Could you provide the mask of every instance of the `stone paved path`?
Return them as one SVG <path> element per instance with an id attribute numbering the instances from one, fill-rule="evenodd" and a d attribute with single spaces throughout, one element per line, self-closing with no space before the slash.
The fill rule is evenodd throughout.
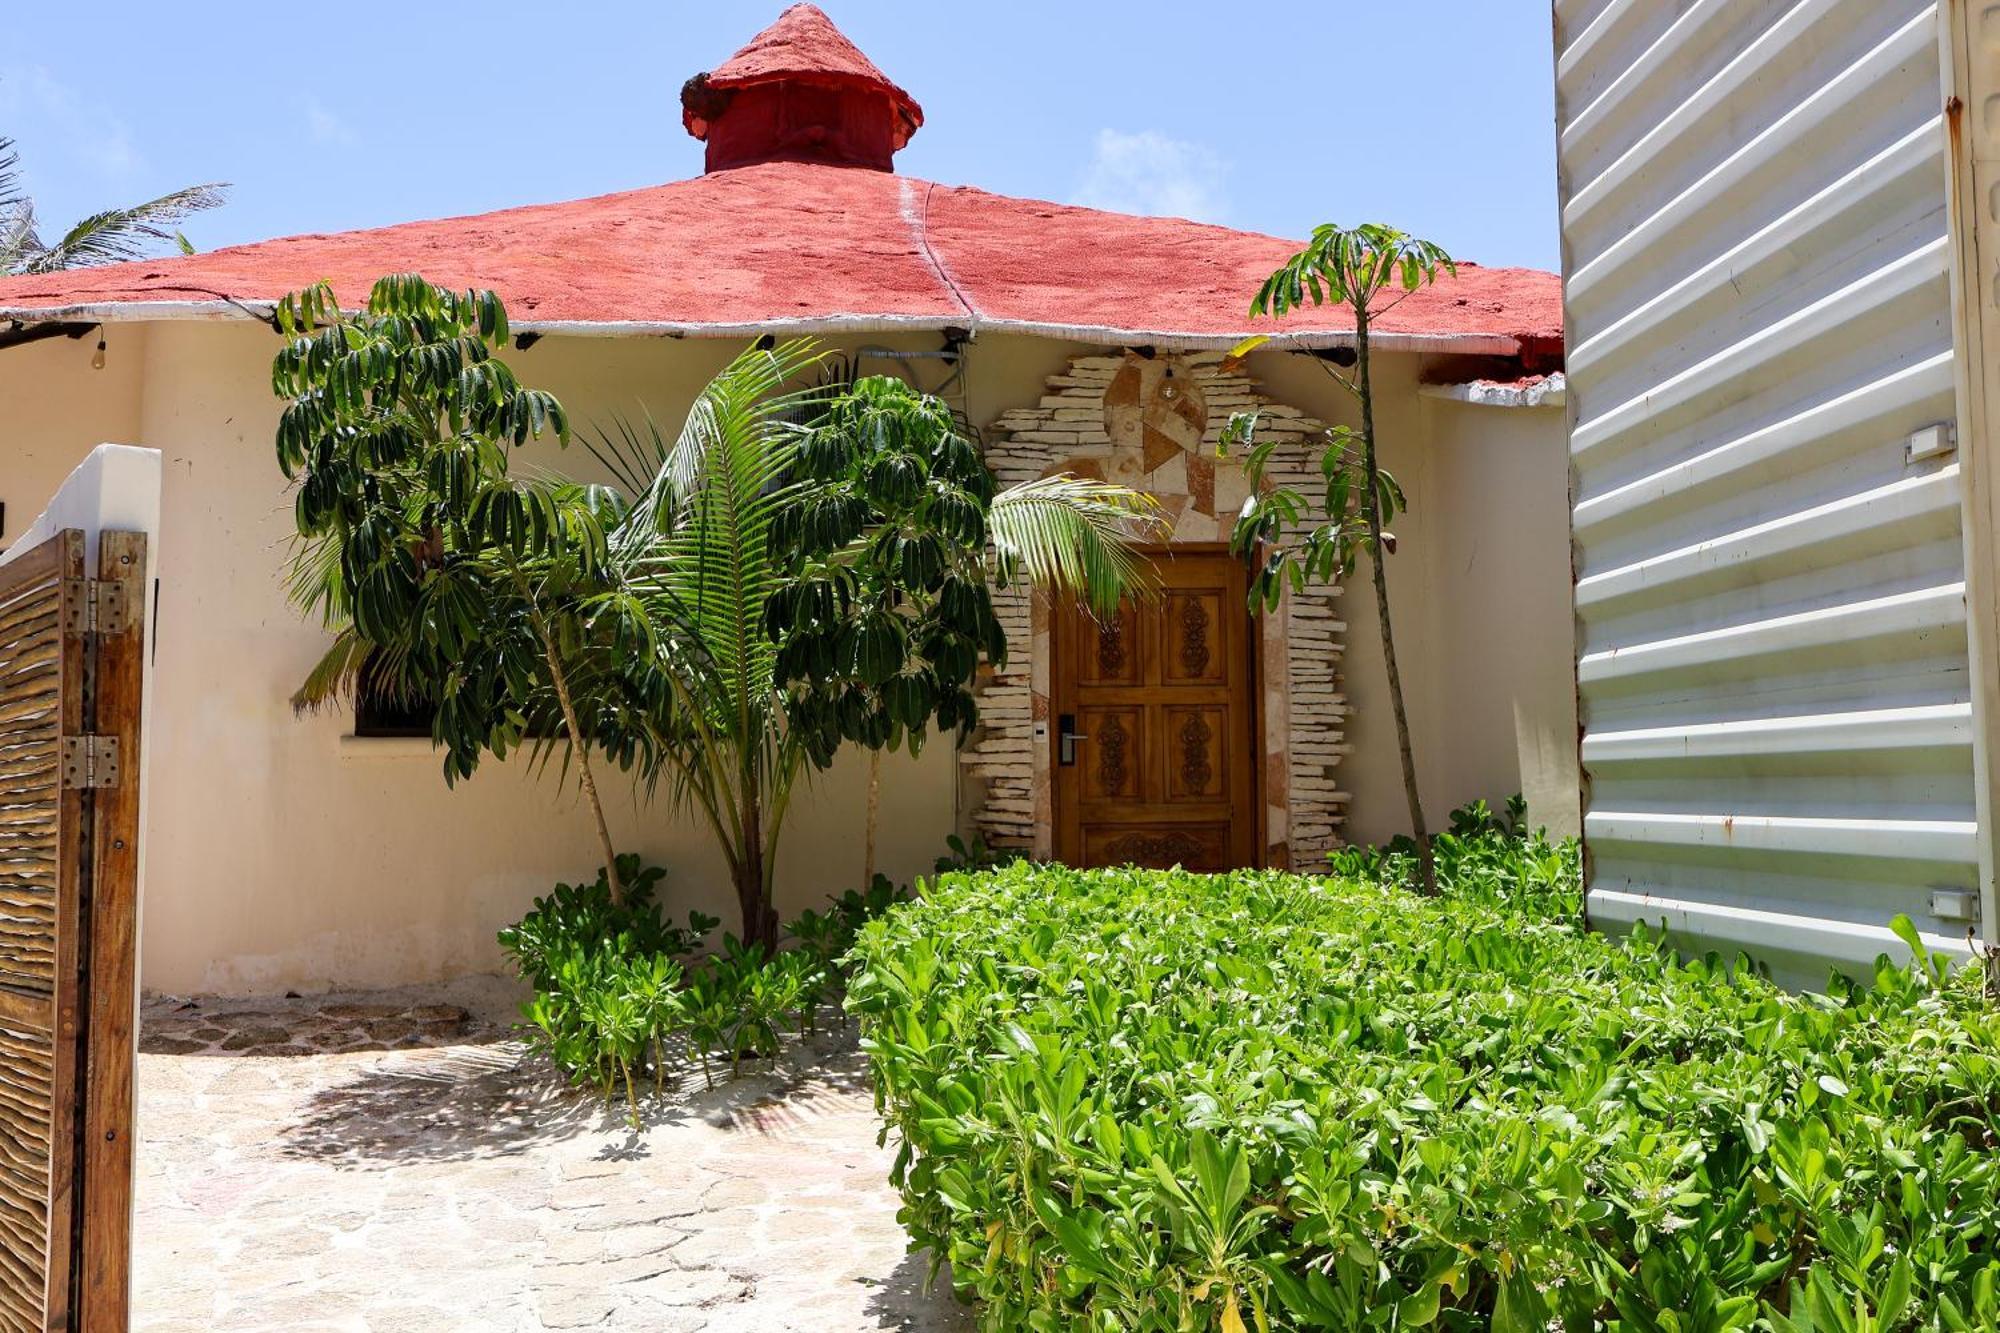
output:
<path id="1" fill-rule="evenodd" d="M 565 1091 L 547 1066 L 505 1035 L 503 991 L 470 985 L 443 992 L 251 1004 L 148 1002 L 139 1071 L 141 1130 L 135 1275 L 137 1327 L 161 1333 L 248 1329 L 397 1331 L 597 1329 L 749 1333 L 968 1330 L 973 1321 L 942 1289 L 925 1295 L 926 1259 L 906 1255 L 862 1063 L 849 1038 L 827 1037 L 712 1093 L 694 1087 L 652 1105 L 638 1133 L 593 1100 Z"/>

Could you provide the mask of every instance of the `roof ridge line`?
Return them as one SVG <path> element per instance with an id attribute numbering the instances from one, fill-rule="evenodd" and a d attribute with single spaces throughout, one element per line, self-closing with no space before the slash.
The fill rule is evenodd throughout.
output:
<path id="1" fill-rule="evenodd" d="M 954 278 L 947 265 L 931 244 L 928 225 L 931 199 L 938 186 L 938 182 L 926 181 L 922 203 L 916 219 L 910 219 L 916 240 L 925 258 L 938 278 L 946 287 L 964 312 L 969 323 L 976 323 L 979 317 L 977 308 Z M 906 193 L 914 178 L 898 177 L 900 187 Z"/>

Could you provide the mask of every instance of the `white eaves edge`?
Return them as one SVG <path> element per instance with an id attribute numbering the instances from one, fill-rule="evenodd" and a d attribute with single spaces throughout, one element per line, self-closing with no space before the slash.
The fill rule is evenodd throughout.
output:
<path id="1" fill-rule="evenodd" d="M 1506 408 L 1555 408 L 1564 406 L 1567 400 L 1566 377 L 1561 373 L 1554 373 L 1528 385 L 1503 383 L 1490 380 L 1478 380 L 1457 384 L 1428 384 L 1419 387 L 1421 396 L 1478 406 Z"/>
<path id="2" fill-rule="evenodd" d="M 1150 345 L 1169 350 L 1230 350 L 1259 329 L 1228 333 L 1134 329 L 941 314 L 905 315 L 833 314 L 810 317 L 735 323 L 628 321 L 510 320 L 511 332 L 582 337 L 705 337 L 730 338 L 966 329 L 976 337 L 983 333 L 1034 336 L 1094 345 L 1119 346 Z M 83 303 L 64 306 L 0 307 L 0 319 L 22 323 L 91 323 L 208 320 L 269 320 L 275 307 L 269 300 L 208 300 Z M 1522 352 L 1520 339 L 1504 334 L 1416 334 L 1375 332 L 1370 343 L 1380 351 L 1448 355 L 1515 356 Z M 1319 350 L 1354 346 L 1353 332 L 1299 330 L 1272 334 L 1265 350 Z"/>

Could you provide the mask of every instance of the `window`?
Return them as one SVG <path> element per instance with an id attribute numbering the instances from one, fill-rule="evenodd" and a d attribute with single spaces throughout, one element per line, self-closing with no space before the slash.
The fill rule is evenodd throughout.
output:
<path id="1" fill-rule="evenodd" d="M 358 737 L 371 738 L 431 737 L 436 708 L 428 701 L 403 699 L 384 687 L 381 681 L 377 658 L 372 653 L 361 669 L 356 690 L 354 734 Z"/>

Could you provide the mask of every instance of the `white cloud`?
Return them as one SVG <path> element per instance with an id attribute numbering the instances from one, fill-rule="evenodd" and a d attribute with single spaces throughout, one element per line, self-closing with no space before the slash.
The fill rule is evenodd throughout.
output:
<path id="1" fill-rule="evenodd" d="M 349 125 L 317 101 L 311 101 L 306 104 L 305 113 L 310 137 L 315 143 L 334 146 L 354 146 L 359 138 Z"/>
<path id="2" fill-rule="evenodd" d="M 1131 133 L 1104 128 L 1097 133 L 1092 160 L 1072 201 L 1079 205 L 1141 215 L 1174 216 L 1210 222 L 1224 221 L 1229 212 L 1225 186 L 1229 165 L 1212 149 L 1150 130 Z"/>
<path id="3" fill-rule="evenodd" d="M 131 176 L 141 164 L 126 123 L 56 78 L 46 67 L 29 66 L 0 69 L 0 111 L 11 125 L 31 117 L 54 129 L 58 144 L 22 144 L 27 153 L 38 155 L 56 150 L 80 160 L 108 179 L 121 179 Z"/>

